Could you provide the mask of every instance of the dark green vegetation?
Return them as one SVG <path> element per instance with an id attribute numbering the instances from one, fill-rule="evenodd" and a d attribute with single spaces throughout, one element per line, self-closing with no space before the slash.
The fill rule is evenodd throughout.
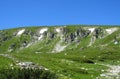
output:
<path id="1" fill-rule="evenodd" d="M 48 71 L 41 70 L 37 69 L 1 69 L 0 72 L 0 79 L 58 79 L 58 78 L 55 74 Z"/>
<path id="2" fill-rule="evenodd" d="M 21 62 L 32 62 L 38 65 L 38 66 L 42 66 L 46 68 L 50 71 L 55 73 L 54 78 L 56 74 L 61 79 L 96 79 L 100 74 L 106 72 L 107 67 L 100 64 L 119 64 L 120 56 L 120 42 L 119 44 L 120 38 L 120 27 L 116 26 L 82 26 L 76 25 L 78 26 L 71 25 L 73 26 L 66 26 L 58 27 L 60 26 L 48 27 L 35 27 L 19 28 L 15 29 L 1 30 L 0 33 L 0 69 L 4 71 L 4 69 L 8 69 L 7 71 L 9 72 L 9 68 L 11 68 L 10 64 L 14 65 L 11 67 L 20 67 L 15 64 L 17 64 Z M 47 74 L 45 79 L 49 79 L 51 78 L 47 78 Z M 104 70 L 106 71 L 101 71 Z M 23 71 L 18 71 L 21 72 Z M 33 78 L 36 79 L 38 78 Z"/>

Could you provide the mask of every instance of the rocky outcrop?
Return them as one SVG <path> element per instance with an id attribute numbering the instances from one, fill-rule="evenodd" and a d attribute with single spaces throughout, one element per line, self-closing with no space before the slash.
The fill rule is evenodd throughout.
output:
<path id="1" fill-rule="evenodd" d="M 84 38 L 89 37 L 90 39 L 90 43 L 87 45 L 85 46 L 92 46 L 94 42 L 98 39 L 106 38 L 104 37 L 108 35 L 109 35 L 118 30 L 118 28 L 114 27 L 116 28 L 109 28 L 105 29 L 107 28 L 97 27 L 74 27 L 76 28 L 67 26 L 65 27 L 51 27 L 53 28 L 46 27 L 42 27 L 37 29 L 31 30 L 33 29 L 23 28 L 14 30 L 13 33 L 8 33 L 8 31 L 4 30 L 6 31 L 0 31 L 0 46 L 3 45 L 3 42 L 10 40 L 13 38 L 13 39 L 17 39 L 17 41 L 9 44 L 9 51 L 13 51 L 17 49 L 22 48 L 29 47 L 29 46 L 38 42 L 40 42 L 44 40 L 45 41 L 46 39 L 46 44 L 49 44 L 53 41 L 51 40 L 57 39 L 58 41 L 62 40 L 62 43 L 66 44 L 77 43 L 75 44 L 80 44 L 81 40 Z M 116 45 L 119 44 L 119 40 L 120 36 L 115 36 L 117 37 L 112 39 L 114 40 L 110 40 Z"/>
<path id="2" fill-rule="evenodd" d="M 97 38 L 102 38 L 104 34 L 104 33 L 103 29 L 99 28 L 96 28 L 94 32 L 94 36 Z"/>
<path id="3" fill-rule="evenodd" d="M 48 70 L 48 69 L 42 66 L 40 66 L 32 62 L 20 62 L 16 64 L 18 66 L 23 69 L 25 68 L 28 69 L 39 69 Z"/>

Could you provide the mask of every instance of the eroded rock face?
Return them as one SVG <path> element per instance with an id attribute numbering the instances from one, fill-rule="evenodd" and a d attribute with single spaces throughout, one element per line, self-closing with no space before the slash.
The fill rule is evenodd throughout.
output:
<path id="1" fill-rule="evenodd" d="M 50 33 L 50 39 L 52 39 L 56 36 L 55 35 L 54 33 Z"/>
<path id="2" fill-rule="evenodd" d="M 22 47 L 26 47 L 28 44 L 28 42 L 24 40 L 22 43 Z"/>
<path id="3" fill-rule="evenodd" d="M 42 28 L 42 30 L 41 28 L 37 34 L 38 38 L 38 40 L 42 40 L 44 36 L 44 33 L 48 31 L 48 28 Z"/>
<path id="4" fill-rule="evenodd" d="M 112 33 L 118 30 L 118 28 L 109 28 L 107 29 L 104 30 L 109 34 L 113 34 Z"/>
<path id="5" fill-rule="evenodd" d="M 104 34 L 103 29 L 99 28 L 96 28 L 94 32 L 94 36 L 97 38 L 102 38 Z"/>
<path id="6" fill-rule="evenodd" d="M 22 35 L 25 31 L 25 29 L 22 29 L 17 32 L 17 36 L 18 36 Z"/>
<path id="7" fill-rule="evenodd" d="M 42 28 L 34 29 L 35 30 L 25 28 L 19 29 L 15 29 L 17 30 L 10 34 L 8 31 L 0 31 L 0 44 L 1 46 L 3 42 L 10 40 L 13 38 L 17 39 L 16 43 L 15 44 L 14 46 L 12 42 L 8 47 L 10 51 L 11 50 L 18 48 L 18 49 L 20 48 L 24 48 L 29 46 L 38 42 L 43 42 L 41 41 L 46 40 L 46 44 L 50 44 L 55 39 L 59 40 L 58 41 L 62 40 L 62 43 L 66 44 L 77 43 L 75 44 L 80 44 L 80 43 L 82 39 L 88 37 L 89 35 L 90 39 L 90 43 L 86 46 L 92 46 L 94 42 L 98 39 L 101 39 L 106 36 L 109 35 L 118 30 L 118 28 L 114 27 L 116 28 L 109 28 L 105 29 L 101 27 L 74 27 L 76 28 L 72 27 L 74 28 L 68 27 L 55 27 L 51 28 L 47 27 L 40 27 Z M 120 34 L 119 34 L 115 37 L 117 38 L 113 38 L 112 43 L 116 44 L 115 45 L 119 44 L 119 42 Z"/>
<path id="8" fill-rule="evenodd" d="M 95 28 L 94 27 L 92 28 L 88 28 L 88 29 L 92 34 L 94 32 Z"/>

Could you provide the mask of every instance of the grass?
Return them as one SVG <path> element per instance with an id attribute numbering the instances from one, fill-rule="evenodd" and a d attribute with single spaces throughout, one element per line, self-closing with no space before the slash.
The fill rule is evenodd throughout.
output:
<path id="1" fill-rule="evenodd" d="M 2 56 L 0 56 L 0 69 L 6 68 L 10 68 L 10 65 L 15 63 L 10 59 Z"/>
<path id="2" fill-rule="evenodd" d="M 13 55 L 21 60 L 26 61 L 31 61 L 39 64 L 40 65 L 41 65 L 51 70 L 52 71 L 56 72 L 58 74 L 63 74 L 63 75 L 68 77 L 68 79 L 70 74 L 71 76 L 69 77 L 72 77 L 74 79 L 79 78 L 77 77 L 82 78 L 81 75 L 85 76 L 86 78 L 86 76 L 91 77 L 89 76 L 94 75 L 95 78 L 97 76 L 101 73 L 96 71 L 101 71 L 99 70 L 107 68 L 99 65 L 98 65 L 87 63 L 81 63 L 81 61 L 82 60 L 76 61 L 72 59 L 69 60 L 66 56 L 66 59 L 62 57 L 63 55 L 60 56 L 60 54 L 59 54 L 59 58 L 53 54 L 47 54 L 49 53 L 45 54 L 32 54 L 34 55 L 26 53 L 26 55 L 24 54 L 22 54 L 22 56 L 18 54 L 16 55 L 17 54 Z M 82 69 L 82 68 L 86 68 L 87 69 Z M 85 70 L 88 69 L 90 70 Z M 27 54 L 27 58 L 26 56 Z"/>
<path id="3" fill-rule="evenodd" d="M 88 46 L 90 42 L 92 35 L 86 36 L 88 37 L 80 38 L 80 43 L 75 42 L 71 42 L 65 50 L 59 53 L 51 53 L 57 42 L 61 40 L 60 39 L 59 37 L 55 37 L 54 39 L 50 39 L 49 37 L 44 38 L 43 40 L 37 41 L 31 39 L 30 35 L 26 35 L 24 34 L 19 37 L 15 36 L 10 39 L 11 40 L 4 41 L 0 47 L 0 53 L 5 53 L 10 54 L 14 57 L 21 61 L 30 61 L 43 66 L 54 72 L 58 75 L 59 75 L 60 79 L 71 79 L 69 78 L 76 79 L 96 79 L 97 76 L 99 76 L 99 74 L 104 73 L 100 70 L 104 69 L 104 70 L 108 68 L 106 67 L 98 64 L 94 64 L 96 63 L 113 64 L 118 64 L 118 62 L 115 62 L 120 60 L 120 52 L 119 45 L 120 44 L 116 45 L 112 42 L 111 42 L 114 38 L 115 35 L 120 33 L 119 32 L 120 30 L 119 30 L 115 32 L 102 39 L 96 39 L 95 44 L 94 42 L 92 46 Z M 14 63 L 16 63 L 7 58 L 0 56 L 0 68 L 7 67 L 9 67 L 9 64 Z M 75 33 L 77 29 L 83 29 L 84 32 L 85 30 L 85 29 L 76 25 L 77 26 L 72 25 L 74 26 L 69 26 L 65 27 L 63 27 L 69 31 L 65 34 L 68 35 L 70 35 L 70 33 Z M 20 48 L 22 41 L 25 41 L 24 40 L 28 41 L 28 42 L 33 44 L 27 48 L 26 47 L 21 49 Z M 28 28 L 27 26 L 26 30 L 31 30 L 35 35 L 39 29 L 44 28 L 42 27 L 32 27 Z M 9 46 L 13 43 L 17 44 L 14 50 L 15 51 L 9 52 L 8 51 Z M 10 35 L 8 33 L 8 37 L 9 36 L 13 34 L 17 29 L 5 30 L 8 32 L 10 31 Z M 50 28 L 48 31 L 56 34 L 54 31 L 54 28 L 56 27 L 47 27 Z M 101 26 L 103 27 L 98 27 L 104 29 L 105 29 L 110 27 L 105 27 Z M 105 45 L 103 44 L 107 44 L 109 45 L 103 47 L 100 45 Z M 89 28 L 89 27 L 85 26 L 83 27 Z M 67 45 L 64 43 L 63 41 L 63 45 Z M 95 27 L 96 26 L 92 26 L 90 27 Z M 97 26 L 96 28 L 98 28 Z M 20 27 L 19 29 L 21 29 Z M 120 39 L 119 37 L 118 39 Z M 37 52 L 39 53 L 36 53 Z"/>

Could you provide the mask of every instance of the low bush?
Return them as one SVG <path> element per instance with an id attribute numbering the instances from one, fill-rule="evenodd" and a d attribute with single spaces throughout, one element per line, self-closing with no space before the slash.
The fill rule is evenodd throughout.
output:
<path id="1" fill-rule="evenodd" d="M 54 73 L 51 72 L 47 70 L 46 72 L 46 70 L 36 69 L 22 69 L 16 68 L 18 69 L 1 69 L 0 72 L 0 79 L 58 79 L 58 76 Z"/>

